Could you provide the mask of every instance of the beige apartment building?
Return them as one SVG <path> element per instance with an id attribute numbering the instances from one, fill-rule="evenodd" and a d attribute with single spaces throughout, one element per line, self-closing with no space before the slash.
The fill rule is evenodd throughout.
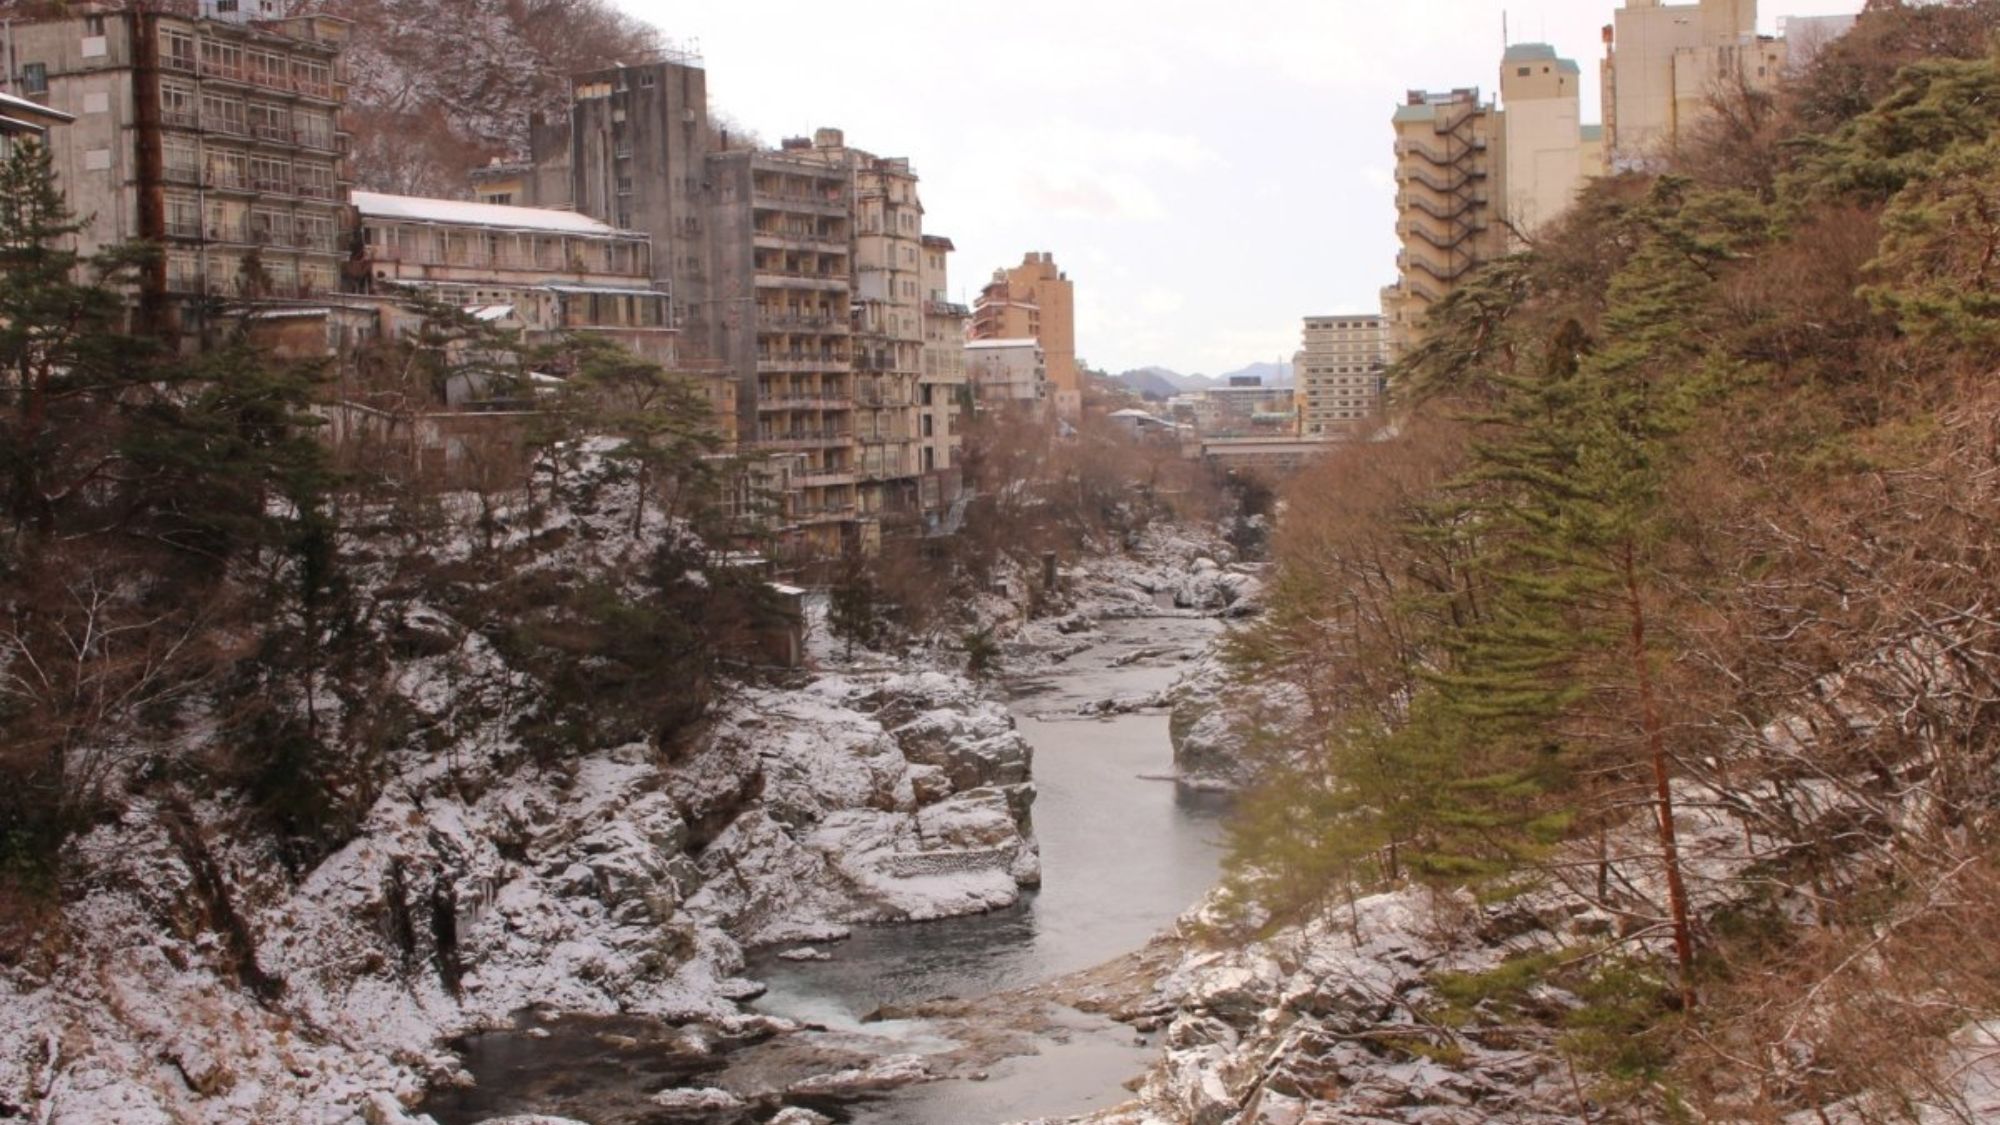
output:
<path id="1" fill-rule="evenodd" d="M 847 175 L 852 206 L 850 225 L 853 382 L 853 430 L 858 516 L 870 520 L 915 515 L 920 505 L 920 392 L 924 348 L 923 241 L 918 179 L 906 158 L 884 158 L 847 146 L 842 130 L 821 128 L 811 140 L 786 140 L 785 152 L 823 162 Z"/>
<path id="2" fill-rule="evenodd" d="M 1612 171 L 1645 166 L 1675 145 L 1687 127 L 1705 113 L 1714 95 L 1735 86 L 1768 91 L 1781 77 L 1787 64 L 1785 41 L 1756 34 L 1757 0 L 1703 0 L 1690 4 L 1670 4 L 1655 0 L 1626 0 L 1605 31 L 1605 53 L 1600 75 L 1604 113 L 1604 166 Z"/>
<path id="3" fill-rule="evenodd" d="M 1368 427 L 1381 412 L 1388 343 L 1386 321 L 1379 313 L 1305 317 L 1302 346 L 1295 361 L 1300 436 L 1323 439 L 1352 436 Z"/>
<path id="4" fill-rule="evenodd" d="M 740 436 L 747 451 L 790 458 L 781 515 L 801 547 L 830 554 L 861 542 L 855 413 L 857 404 L 852 345 L 851 178 L 845 168 L 815 158 L 807 151 L 742 150 L 713 153 L 706 164 L 711 178 L 705 247 L 710 264 L 707 271 L 721 304 L 706 312 L 708 344 L 737 380 Z"/>
<path id="5" fill-rule="evenodd" d="M 13 25 L 11 37 L 19 88 L 11 92 L 75 117 L 74 123 L 50 134 L 51 155 L 74 212 L 95 217 L 77 239 L 84 254 L 139 238 L 161 243 L 166 252 L 139 282 L 139 328 L 171 332 L 187 327 L 199 305 L 185 298 L 212 295 L 262 301 L 309 299 L 338 291 L 347 249 L 341 237 L 347 185 L 339 120 L 345 94 L 341 55 L 349 24 L 331 17 L 264 18 L 266 5 L 205 0 L 93 12 Z"/>
<path id="6" fill-rule="evenodd" d="M 965 361 L 966 333 L 971 314 L 967 306 L 950 301 L 949 257 L 956 249 L 950 238 L 928 234 L 923 237 L 921 286 L 924 294 L 924 365 L 919 385 L 919 463 L 927 478 L 938 474 L 940 505 L 956 498 L 960 488 L 963 445 L 962 412 L 971 408 Z"/>
<path id="7" fill-rule="evenodd" d="M 1081 375 L 1075 349 L 1074 285 L 1056 265 L 1050 252 L 1029 252 L 1020 266 L 1007 270 L 997 270 L 975 302 L 971 335 L 974 340 L 1013 340 L 1033 338 L 1040 342 L 1046 355 L 1049 395 L 1059 417 L 1074 418 L 1081 413 Z"/>
<path id="8" fill-rule="evenodd" d="M 1476 87 L 1440 92 L 1410 91 L 1393 115 L 1397 220 L 1396 228 L 1401 247 L 1397 260 L 1398 281 L 1383 291 L 1382 301 L 1392 360 L 1405 352 L 1413 343 L 1425 313 L 1473 270 L 1507 252 L 1509 237 L 1502 211 L 1503 136 L 1498 108 L 1482 100 Z"/>
<path id="9" fill-rule="evenodd" d="M 1583 126 L 1580 113 L 1581 73 L 1576 61 L 1559 57 L 1552 46 L 1540 42 L 1509 45 L 1503 56 L 1500 76 L 1503 167 L 1501 179 L 1502 215 L 1516 243 L 1531 239 L 1539 228 L 1564 213 L 1586 182 L 1600 174 L 1602 159 L 1599 128 Z"/>

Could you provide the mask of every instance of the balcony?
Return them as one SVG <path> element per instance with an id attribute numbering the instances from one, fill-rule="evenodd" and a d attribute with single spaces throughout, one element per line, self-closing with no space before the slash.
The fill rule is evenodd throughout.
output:
<path id="1" fill-rule="evenodd" d="M 757 320 L 759 330 L 770 332 L 791 332 L 846 335 L 852 330 L 846 318 L 829 316 L 797 316 L 786 314 L 773 314 L 760 311 Z"/>
<path id="2" fill-rule="evenodd" d="M 851 486 L 857 482 L 857 475 L 849 469 L 840 471 L 810 472 L 794 477 L 794 482 L 805 488 L 823 488 Z"/>
<path id="3" fill-rule="evenodd" d="M 192 110 L 171 110 L 163 109 L 160 114 L 162 127 L 191 130 L 199 130 L 201 126 L 199 115 Z"/>
<path id="4" fill-rule="evenodd" d="M 761 396 L 756 403 L 758 411 L 771 412 L 811 411 L 828 412 L 842 412 L 851 411 L 853 406 L 852 400 L 844 396 L 821 393 L 816 395 L 783 395 Z"/>
<path id="5" fill-rule="evenodd" d="M 844 239 L 833 236 L 822 236 L 812 232 L 768 229 L 758 229 L 753 232 L 753 245 L 760 249 L 783 250 L 801 250 L 815 252 L 845 254 L 849 247 Z"/>
<path id="6" fill-rule="evenodd" d="M 777 355 L 759 355 L 757 366 L 759 371 L 793 374 L 811 374 L 844 368 L 848 362 L 843 356 Z"/>
<path id="7" fill-rule="evenodd" d="M 781 451 L 797 451 L 844 447 L 851 443 L 851 432 L 843 429 L 783 431 L 759 435 L 756 444 L 761 449 Z"/>
<path id="8" fill-rule="evenodd" d="M 832 272 L 809 273 L 801 272 L 778 272 L 759 269 L 755 275 L 755 283 L 759 288 L 803 290 L 829 292 L 844 291 L 850 286 L 845 274 Z"/>

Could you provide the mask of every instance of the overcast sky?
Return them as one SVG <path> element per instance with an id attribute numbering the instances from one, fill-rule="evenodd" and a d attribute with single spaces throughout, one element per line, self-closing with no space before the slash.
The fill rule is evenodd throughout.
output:
<path id="1" fill-rule="evenodd" d="M 1050 250 L 1076 284 L 1078 354 L 1110 372 L 1151 364 L 1205 374 L 1292 355 L 1305 314 L 1376 310 L 1378 289 L 1394 277 L 1390 114 L 1407 88 L 1496 87 L 1504 9 L 1512 41 L 1548 41 L 1584 67 L 1585 121 L 1596 121 L 1600 30 L 1620 0 L 986 0 L 880 0 L 858 4 L 812 0 L 617 0 L 706 57 L 711 105 L 772 142 L 826 125 L 844 128 L 849 143 L 883 156 L 909 156 L 920 177 L 928 231 L 954 239 L 953 290 L 968 300 L 994 268 L 1018 263 L 1026 250 Z M 1763 0 L 1761 30 L 1774 32 L 1779 15 L 1856 12 L 1861 0 Z"/>

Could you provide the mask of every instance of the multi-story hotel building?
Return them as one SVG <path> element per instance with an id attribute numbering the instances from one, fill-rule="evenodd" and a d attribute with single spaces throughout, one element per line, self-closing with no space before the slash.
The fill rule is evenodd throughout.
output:
<path id="1" fill-rule="evenodd" d="M 1031 252 L 1013 269 L 997 270 L 974 304 L 971 337 L 976 340 L 1013 340 L 1032 338 L 1039 341 L 1046 356 L 1049 395 L 1060 417 L 1075 418 L 1081 411 L 1081 375 L 1075 352 L 1074 283 L 1056 266 L 1052 254 Z"/>
<path id="2" fill-rule="evenodd" d="M 923 367 L 922 214 L 917 177 L 906 158 L 884 158 L 847 146 L 841 130 L 822 128 L 808 141 L 802 138 L 784 141 L 784 152 L 817 160 L 847 173 L 852 209 L 849 228 L 851 233 L 854 397 L 853 423 L 858 513 L 863 519 L 913 518 L 920 509 L 919 388 Z"/>
<path id="3" fill-rule="evenodd" d="M 1626 0 L 1604 31 L 1605 54 L 1600 75 L 1604 113 L 1604 160 L 1607 171 L 1642 166 L 1669 152 L 1691 124 L 1707 112 L 1714 96 L 1735 86 L 1762 92 L 1776 86 L 1787 65 L 1786 41 L 1757 35 L 1757 0 L 1700 0 L 1696 3 L 1670 4 L 1655 0 Z"/>
<path id="4" fill-rule="evenodd" d="M 1412 346 L 1425 313 L 1479 266 L 1507 252 L 1508 231 L 1501 219 L 1501 119 L 1496 107 L 1482 100 L 1476 87 L 1440 92 L 1411 91 L 1394 115 L 1399 254 L 1397 282 L 1382 293 L 1392 360 Z"/>
<path id="5" fill-rule="evenodd" d="M 1305 317 L 1302 349 L 1295 362 L 1300 433 L 1307 438 L 1330 438 L 1355 435 L 1379 414 L 1382 404 L 1384 371 L 1387 361 L 1387 331 L 1383 316 L 1374 314 Z"/>
<path id="6" fill-rule="evenodd" d="M 677 361 L 667 294 L 653 284 L 650 239 L 642 233 L 620 230 L 573 212 L 410 197 L 353 191 L 354 220 L 362 238 L 357 272 L 362 290 L 385 295 L 414 290 L 442 303 L 465 308 L 503 309 L 535 339 L 567 330 L 606 335 L 634 354 L 667 366 Z"/>
<path id="7" fill-rule="evenodd" d="M 858 471 L 855 432 L 856 401 L 852 353 L 851 181 L 846 169 L 798 152 L 735 150 L 710 156 L 709 277 L 719 303 L 707 316 L 707 343 L 737 379 L 740 436 L 748 450 L 797 455 L 785 517 L 808 547 L 828 552 L 859 541 Z"/>
<path id="8" fill-rule="evenodd" d="M 958 492 L 963 443 L 961 416 L 971 406 L 965 365 L 965 336 L 971 310 L 950 300 L 949 257 L 956 249 L 950 238 L 926 234 L 922 241 L 923 258 L 921 283 L 924 296 L 924 358 L 919 390 L 920 467 L 927 476 L 940 473 L 943 482 L 940 502 L 947 501 Z"/>
<path id="9" fill-rule="evenodd" d="M 968 383 L 981 409 L 1027 408 L 1039 410 L 1050 395 L 1050 382 L 1047 375 L 1046 354 L 1039 341 L 1032 338 L 983 339 L 966 342 L 964 353 Z"/>
<path id="10" fill-rule="evenodd" d="M 107 10 L 13 26 L 13 50 L 21 81 L 17 93 L 75 116 L 75 123 L 51 135 L 51 150 L 72 211 L 95 217 L 78 239 L 83 254 L 136 239 L 159 242 L 166 252 L 139 282 L 140 328 L 173 331 L 199 304 L 179 299 L 206 294 L 262 301 L 307 298 L 338 291 L 347 247 L 341 236 L 347 185 L 339 124 L 344 92 L 340 55 L 349 25 L 331 17 L 261 18 L 264 8 L 227 0 Z"/>

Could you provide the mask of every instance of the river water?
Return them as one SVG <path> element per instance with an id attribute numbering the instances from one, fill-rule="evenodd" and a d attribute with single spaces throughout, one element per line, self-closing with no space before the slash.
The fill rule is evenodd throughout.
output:
<path id="1" fill-rule="evenodd" d="M 1221 629 L 1212 619 L 1162 617 L 1106 621 L 1085 647 L 1048 671 L 1010 678 L 1011 710 L 1034 751 L 1034 830 L 1042 855 L 1043 886 L 1008 911 L 928 923 L 859 928 L 847 941 L 826 945 L 832 961 L 793 963 L 765 954 L 748 971 L 770 987 L 755 1007 L 827 1029 L 787 1038 L 773 1048 L 781 1057 L 821 1036 L 827 1045 L 872 1054 L 940 1054 L 960 1045 L 926 1020 L 868 1020 L 878 1009 L 1017 988 L 1097 964 L 1141 946 L 1202 896 L 1220 872 L 1221 808 L 1214 798 L 1182 794 L 1168 778 L 1173 768 L 1166 716 L 1156 711 L 1093 716 L 1079 713 L 1104 700 L 1137 700 L 1167 689 Z M 723 1060 L 677 1060 L 671 1048 L 672 1030 L 634 1021 L 574 1019 L 532 1033 L 498 1032 L 467 1039 L 466 1065 L 479 1081 L 471 1090 L 437 1092 L 423 1107 L 447 1125 L 465 1125 L 501 1112 L 560 1112 L 590 1120 L 651 1120 L 628 1110 L 661 1085 L 733 1085 L 732 1072 L 761 1065 L 764 1049 L 754 1047 Z M 1158 1051 L 1123 1025 L 1063 1008 L 1039 1023 L 1022 1053 L 992 1065 L 979 1080 L 952 1079 L 912 1086 L 862 1101 L 820 1107 L 851 1125 L 982 1125 L 1087 1112 L 1126 1099 L 1122 1083 L 1143 1071 Z M 636 1054 L 604 1047 L 607 1031 L 649 1044 Z"/>
<path id="2" fill-rule="evenodd" d="M 1140 698 L 1167 688 L 1221 627 L 1208 619 L 1152 618 L 1106 622 L 1096 643 L 1045 674 L 1011 681 L 1012 709 L 1034 752 L 1034 828 L 1043 859 L 1043 886 L 1012 910 L 924 924 L 864 928 L 834 947 L 835 961 L 797 964 L 762 958 L 751 972 L 771 987 L 758 1008 L 846 1032 L 877 1027 L 856 1022 L 877 1008 L 945 997 L 969 997 L 1032 983 L 1091 966 L 1140 946 L 1201 897 L 1219 875 L 1221 810 L 1215 798 L 1184 794 L 1168 780 L 1173 763 L 1165 714 L 1155 712 L 1079 718 L 1077 711 L 1101 700 Z M 1038 1053 L 1002 1062 L 982 1082 L 948 1081 L 907 1088 L 879 1100 L 847 1108 L 856 1125 L 915 1125 L 937 1121 L 973 1125 L 1083 1112 L 1125 1099 L 1120 1083 L 1142 1071 L 1155 1052 L 1122 1026 L 1074 1013 L 1057 1035 L 1040 1043 Z M 923 1050 L 921 1025 L 885 1029 L 915 1040 L 907 1049 Z"/>

